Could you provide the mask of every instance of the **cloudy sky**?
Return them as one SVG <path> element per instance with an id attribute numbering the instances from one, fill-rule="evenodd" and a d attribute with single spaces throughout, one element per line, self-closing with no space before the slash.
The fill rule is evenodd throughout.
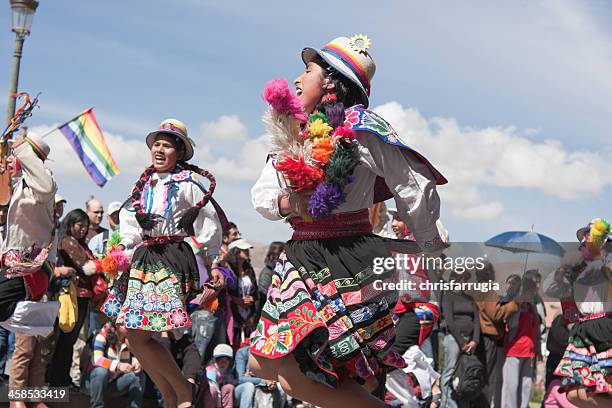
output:
<path id="1" fill-rule="evenodd" d="M 250 188 L 264 163 L 267 149 L 260 117 L 265 107 L 259 96 L 266 80 L 278 77 L 292 79 L 301 72 L 300 50 L 305 46 L 319 46 L 337 36 L 364 33 L 373 38 L 371 52 L 377 64 L 371 105 L 447 176 L 449 184 L 440 188 L 443 220 L 453 240 L 479 241 L 505 230 L 534 229 L 559 240 L 571 240 L 576 227 L 597 216 L 608 217 L 612 192 L 609 165 L 612 155 L 609 133 L 612 122 L 612 32 L 606 23 L 612 16 L 612 9 L 606 1 L 514 1 L 500 2 L 336 1 L 323 4 L 274 1 L 157 0 L 86 2 L 71 0 L 42 0 L 24 49 L 19 90 L 42 93 L 41 106 L 29 123 L 32 133 L 44 133 L 92 105 L 122 173 L 100 190 L 92 183 L 59 131 L 48 135 L 54 161 L 50 164 L 70 207 L 81 207 L 90 193 L 106 202 L 124 198 L 149 159 L 143 137 L 163 119 L 171 116 L 184 121 L 197 145 L 196 163 L 213 171 L 219 181 L 216 196 L 247 238 L 261 242 L 289 237 L 287 226 L 262 219 L 250 206 Z M 1 91 L 6 94 L 13 43 L 7 3 L 1 17 L 0 53 L 6 57 L 0 67 Z"/>

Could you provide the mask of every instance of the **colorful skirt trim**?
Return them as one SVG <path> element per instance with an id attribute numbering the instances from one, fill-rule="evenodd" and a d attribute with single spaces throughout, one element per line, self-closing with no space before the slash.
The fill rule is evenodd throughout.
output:
<path id="1" fill-rule="evenodd" d="M 376 275 L 373 271 L 374 258 L 390 256 L 386 244 L 379 236 L 365 236 L 309 241 L 289 241 L 275 269 L 265 305 L 251 342 L 251 352 L 258 356 L 273 359 L 293 354 L 298 361 L 301 371 L 308 377 L 336 388 L 343 379 L 350 377 L 362 382 L 375 376 L 385 367 L 404 368 L 405 363 L 402 357 L 391 348 L 395 335 L 392 317 L 392 308 L 397 300 L 397 292 L 381 291 L 375 281 L 397 281 L 395 270 Z"/>
<path id="2" fill-rule="evenodd" d="M 198 270 L 195 258 L 190 246 L 183 241 L 144 245 L 136 249 L 132 261 L 132 266 L 129 273 L 123 273 L 114 283 L 100 310 L 111 319 L 115 319 L 115 323 L 129 329 L 135 329 L 149 331 L 167 331 L 190 325 L 190 319 L 185 306 L 187 297 L 193 294 L 198 282 Z"/>
<path id="3" fill-rule="evenodd" d="M 570 332 L 569 343 L 561 361 L 553 374 L 563 377 L 561 390 L 566 390 L 573 386 L 579 386 L 586 387 L 589 392 L 598 393 L 612 393 L 612 317 L 601 317 L 596 319 L 588 320 L 576 324 Z"/>

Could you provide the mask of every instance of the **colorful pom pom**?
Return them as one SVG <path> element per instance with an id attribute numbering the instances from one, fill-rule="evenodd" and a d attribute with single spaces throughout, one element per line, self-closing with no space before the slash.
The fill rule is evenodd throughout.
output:
<path id="1" fill-rule="evenodd" d="M 308 213 L 315 218 L 322 218 L 330 216 L 332 213 L 333 209 L 337 208 L 345 199 L 344 194 L 340 188 L 337 185 L 325 183 L 320 183 L 312 194 L 309 202 Z"/>
<path id="2" fill-rule="evenodd" d="M 333 138 L 334 137 L 340 138 L 348 142 L 351 142 L 355 139 L 354 132 L 351 127 L 350 124 L 347 124 L 336 128 L 332 134 Z"/>
<path id="3" fill-rule="evenodd" d="M 314 160 L 316 160 L 324 165 L 328 163 L 330 158 L 334 151 L 334 146 L 330 138 L 321 138 L 313 145 L 312 150 L 312 156 Z"/>
<path id="4" fill-rule="evenodd" d="M 320 112 L 316 112 L 318 113 L 310 114 L 308 117 L 308 122 L 311 123 L 318 119 L 319 119 L 324 122 L 328 122 L 328 118 L 327 117 L 324 113 Z"/>
<path id="5" fill-rule="evenodd" d="M 325 175 L 323 170 L 320 168 L 306 163 L 303 158 L 296 160 L 290 157 L 289 157 L 282 160 L 276 164 L 276 170 L 283 172 L 289 181 L 292 190 L 297 192 L 307 190 L 312 190 L 323 180 Z"/>
<path id="6" fill-rule="evenodd" d="M 308 130 L 309 137 L 312 139 L 325 138 L 329 137 L 333 129 L 332 127 L 320 118 L 316 118 L 316 119 L 309 123 Z"/>
<path id="7" fill-rule="evenodd" d="M 279 113 L 295 117 L 295 118 L 304 122 L 307 118 L 303 111 L 303 105 L 297 96 L 289 90 L 288 82 L 284 79 L 280 78 L 269 81 L 266 82 L 266 86 L 262 94 L 263 99 L 271 106 L 271 108 Z"/>
<path id="8" fill-rule="evenodd" d="M 334 184 L 343 188 L 352 180 L 348 178 L 353 172 L 354 168 L 359 164 L 359 154 L 356 144 L 352 143 L 340 143 L 334 151 L 326 167 L 326 183 L 330 184 Z"/>

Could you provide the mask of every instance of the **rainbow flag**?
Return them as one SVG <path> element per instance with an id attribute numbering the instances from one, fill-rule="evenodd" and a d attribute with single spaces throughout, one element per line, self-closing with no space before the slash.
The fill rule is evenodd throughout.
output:
<path id="1" fill-rule="evenodd" d="M 90 108 L 74 119 L 59 127 L 59 129 L 63 134 L 76 152 L 85 168 L 96 184 L 101 187 L 109 180 L 120 172 L 118 167 L 111 155 L 101 130 L 97 122 L 93 113 L 93 108 Z"/>

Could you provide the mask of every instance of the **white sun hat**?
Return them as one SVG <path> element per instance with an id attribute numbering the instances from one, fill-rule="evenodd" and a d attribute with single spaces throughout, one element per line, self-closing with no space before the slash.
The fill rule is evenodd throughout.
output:
<path id="1" fill-rule="evenodd" d="M 302 59 L 306 65 L 318 55 L 326 62 L 354 83 L 359 88 L 361 95 L 359 102 L 367 108 L 369 104 L 369 99 L 372 79 L 376 70 L 376 66 L 368 50 L 372 42 L 366 35 L 360 34 L 350 38 L 346 37 L 339 37 L 333 40 L 319 49 L 307 47 L 302 50 Z"/>

